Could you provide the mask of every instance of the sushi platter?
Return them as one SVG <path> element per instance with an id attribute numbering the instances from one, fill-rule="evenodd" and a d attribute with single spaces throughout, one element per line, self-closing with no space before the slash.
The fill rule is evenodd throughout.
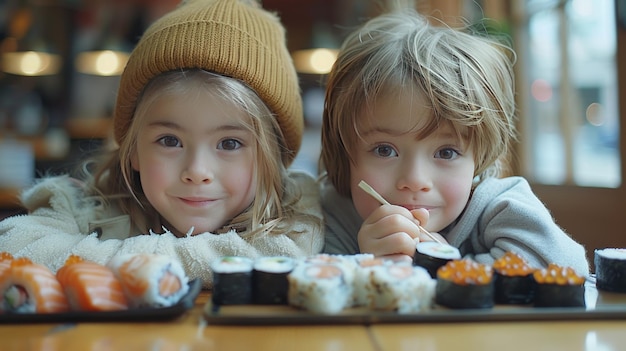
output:
<path id="1" fill-rule="evenodd" d="M 336 314 L 319 314 L 299 309 L 286 305 L 279 306 L 273 305 L 235 305 L 215 306 L 210 300 L 204 307 L 204 317 L 209 325 L 314 325 L 357 324 L 366 325 L 388 323 L 447 323 L 470 322 L 574 320 L 603 320 L 626 319 L 626 294 L 611 293 L 597 290 L 594 281 L 591 279 L 585 283 L 585 293 L 586 307 L 560 307 L 540 308 L 529 305 L 497 305 L 489 309 L 451 309 L 435 305 L 431 310 L 414 313 L 399 313 L 391 311 L 374 311 L 364 308 L 352 308 L 346 309 Z"/>
<path id="2" fill-rule="evenodd" d="M 552 264 L 540 269 L 533 269 L 517 254 L 509 251 L 490 266 L 477 263 L 469 259 L 456 259 L 447 254 L 447 248 L 440 247 L 426 255 L 416 254 L 413 264 L 389 262 L 368 254 L 346 255 L 319 254 L 294 262 L 286 258 L 263 258 L 254 262 L 245 258 L 225 257 L 214 266 L 214 284 L 212 297 L 204 306 L 203 315 L 209 325 L 254 325 L 345 324 L 478 322 L 548 320 L 593 320 L 626 319 L 626 283 L 622 273 L 626 271 L 626 249 L 596 250 L 597 275 L 581 276 L 569 267 Z M 446 256 L 433 257 L 444 249 Z"/>
<path id="3" fill-rule="evenodd" d="M 0 324 L 35 323 L 66 323 L 99 322 L 155 322 L 172 320 L 182 315 L 193 307 L 196 299 L 202 288 L 201 280 L 195 279 L 188 282 L 189 289 L 186 295 L 181 298 L 176 304 L 166 307 L 141 307 L 124 310 L 110 311 L 99 311 L 95 312 L 85 311 L 72 311 L 56 313 L 20 313 L 0 314 Z"/>
<path id="4" fill-rule="evenodd" d="M 163 321 L 173 319 L 181 315 L 194 306 L 202 285 L 199 279 L 190 280 L 179 262 L 168 256 L 153 254 L 126 254 L 117 256 L 106 265 L 87 260 L 77 255 L 71 255 L 66 259 L 65 264 L 54 273 L 49 267 L 32 261 L 26 257 L 16 257 L 3 251 L 0 255 L 0 323 L 47 323 Z"/>

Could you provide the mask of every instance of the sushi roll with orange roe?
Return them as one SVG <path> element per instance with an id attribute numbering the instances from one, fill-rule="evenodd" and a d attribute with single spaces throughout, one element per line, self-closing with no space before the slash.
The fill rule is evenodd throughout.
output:
<path id="1" fill-rule="evenodd" d="M 439 305 L 455 309 L 484 309 L 493 307 L 494 303 L 494 296 L 493 273 L 492 267 L 487 265 L 476 262 L 470 259 L 451 260 L 437 270 L 437 283 L 435 293 L 435 302 Z"/>
<path id="2" fill-rule="evenodd" d="M 69 310 L 69 305 L 61 285 L 52 271 L 45 266 L 33 262 L 24 256 L 10 260 L 10 266 L 7 271 L 0 275 L 0 291 L 1 299 L 0 310 L 9 313 L 52 313 L 65 312 Z"/>
<path id="3" fill-rule="evenodd" d="M 78 311 L 105 311 L 126 310 L 128 307 L 128 302 L 126 298 L 120 282 L 111 269 L 105 266 L 94 262 L 85 260 L 80 257 L 75 255 L 71 255 L 57 272 L 57 278 L 62 285 L 67 298 L 72 309 Z"/>
<path id="4" fill-rule="evenodd" d="M 129 301 L 129 307 L 168 307 L 177 304 L 189 290 L 188 278 L 180 262 L 166 255 L 150 254 L 127 254 L 114 257 L 107 265 L 115 274 L 120 281 L 126 296 Z"/>
<path id="5" fill-rule="evenodd" d="M 504 255 L 496 260 L 493 265 L 494 273 L 495 295 L 495 302 L 501 304 L 527 304 L 533 302 L 535 291 L 535 282 L 532 274 L 535 270 L 522 257 L 515 253 L 507 251 Z"/>
<path id="6" fill-rule="evenodd" d="M 536 283 L 536 293 L 534 303 L 534 307 L 585 307 L 585 301 L 584 294 L 585 290 L 584 286 L 585 278 L 579 275 L 570 267 L 565 267 L 552 263 L 548 267 L 536 271 L 532 274 Z"/>

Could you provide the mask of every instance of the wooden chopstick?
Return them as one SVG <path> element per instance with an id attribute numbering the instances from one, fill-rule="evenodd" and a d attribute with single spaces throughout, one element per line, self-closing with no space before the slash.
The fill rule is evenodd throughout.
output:
<path id="1" fill-rule="evenodd" d="M 365 181 L 361 180 L 358 185 L 360 188 L 373 197 L 382 204 L 389 205 L 390 203 L 386 200 L 368 184 Z M 434 241 L 435 241 L 441 244 L 442 242 L 432 234 L 425 229 L 420 225 L 418 225 L 419 229 L 430 238 Z"/>

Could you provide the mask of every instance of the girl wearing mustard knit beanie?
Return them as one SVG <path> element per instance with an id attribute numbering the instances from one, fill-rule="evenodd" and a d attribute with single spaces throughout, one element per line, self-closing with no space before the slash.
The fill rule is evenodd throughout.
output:
<path id="1" fill-rule="evenodd" d="M 250 0 L 187 0 L 148 28 L 133 51 L 121 78 L 113 121 L 116 147 L 89 163 L 89 175 L 83 183 L 66 176 L 47 176 L 22 193 L 21 200 L 30 215 L 9 217 L 0 223 L 0 248 L 16 256 L 25 256 L 56 271 L 71 253 L 105 265 L 115 255 L 144 252 L 167 254 L 179 260 L 191 279 L 200 278 L 206 287 L 211 287 L 210 263 L 221 256 L 234 255 L 251 257 L 279 255 L 297 257 L 320 253 L 323 243 L 323 225 L 316 181 L 308 175 L 288 169 L 300 146 L 303 128 L 302 105 L 296 73 L 285 43 L 285 32 L 278 18 Z"/>

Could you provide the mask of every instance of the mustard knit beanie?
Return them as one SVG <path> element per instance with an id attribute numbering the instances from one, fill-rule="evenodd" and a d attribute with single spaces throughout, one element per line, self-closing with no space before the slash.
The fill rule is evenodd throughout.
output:
<path id="1" fill-rule="evenodd" d="M 279 19 L 256 4 L 244 3 L 237 0 L 183 0 L 178 7 L 153 23 L 146 31 L 131 54 L 121 78 L 114 114 L 114 135 L 118 145 L 124 139 L 134 114 L 139 96 L 150 80 L 161 73 L 184 68 L 198 68 L 242 80 L 256 92 L 276 116 L 285 139 L 287 150 L 283 155 L 283 163 L 288 167 L 300 148 L 304 124 L 301 99 L 297 75 L 290 55 L 286 46 L 285 30 Z"/>

